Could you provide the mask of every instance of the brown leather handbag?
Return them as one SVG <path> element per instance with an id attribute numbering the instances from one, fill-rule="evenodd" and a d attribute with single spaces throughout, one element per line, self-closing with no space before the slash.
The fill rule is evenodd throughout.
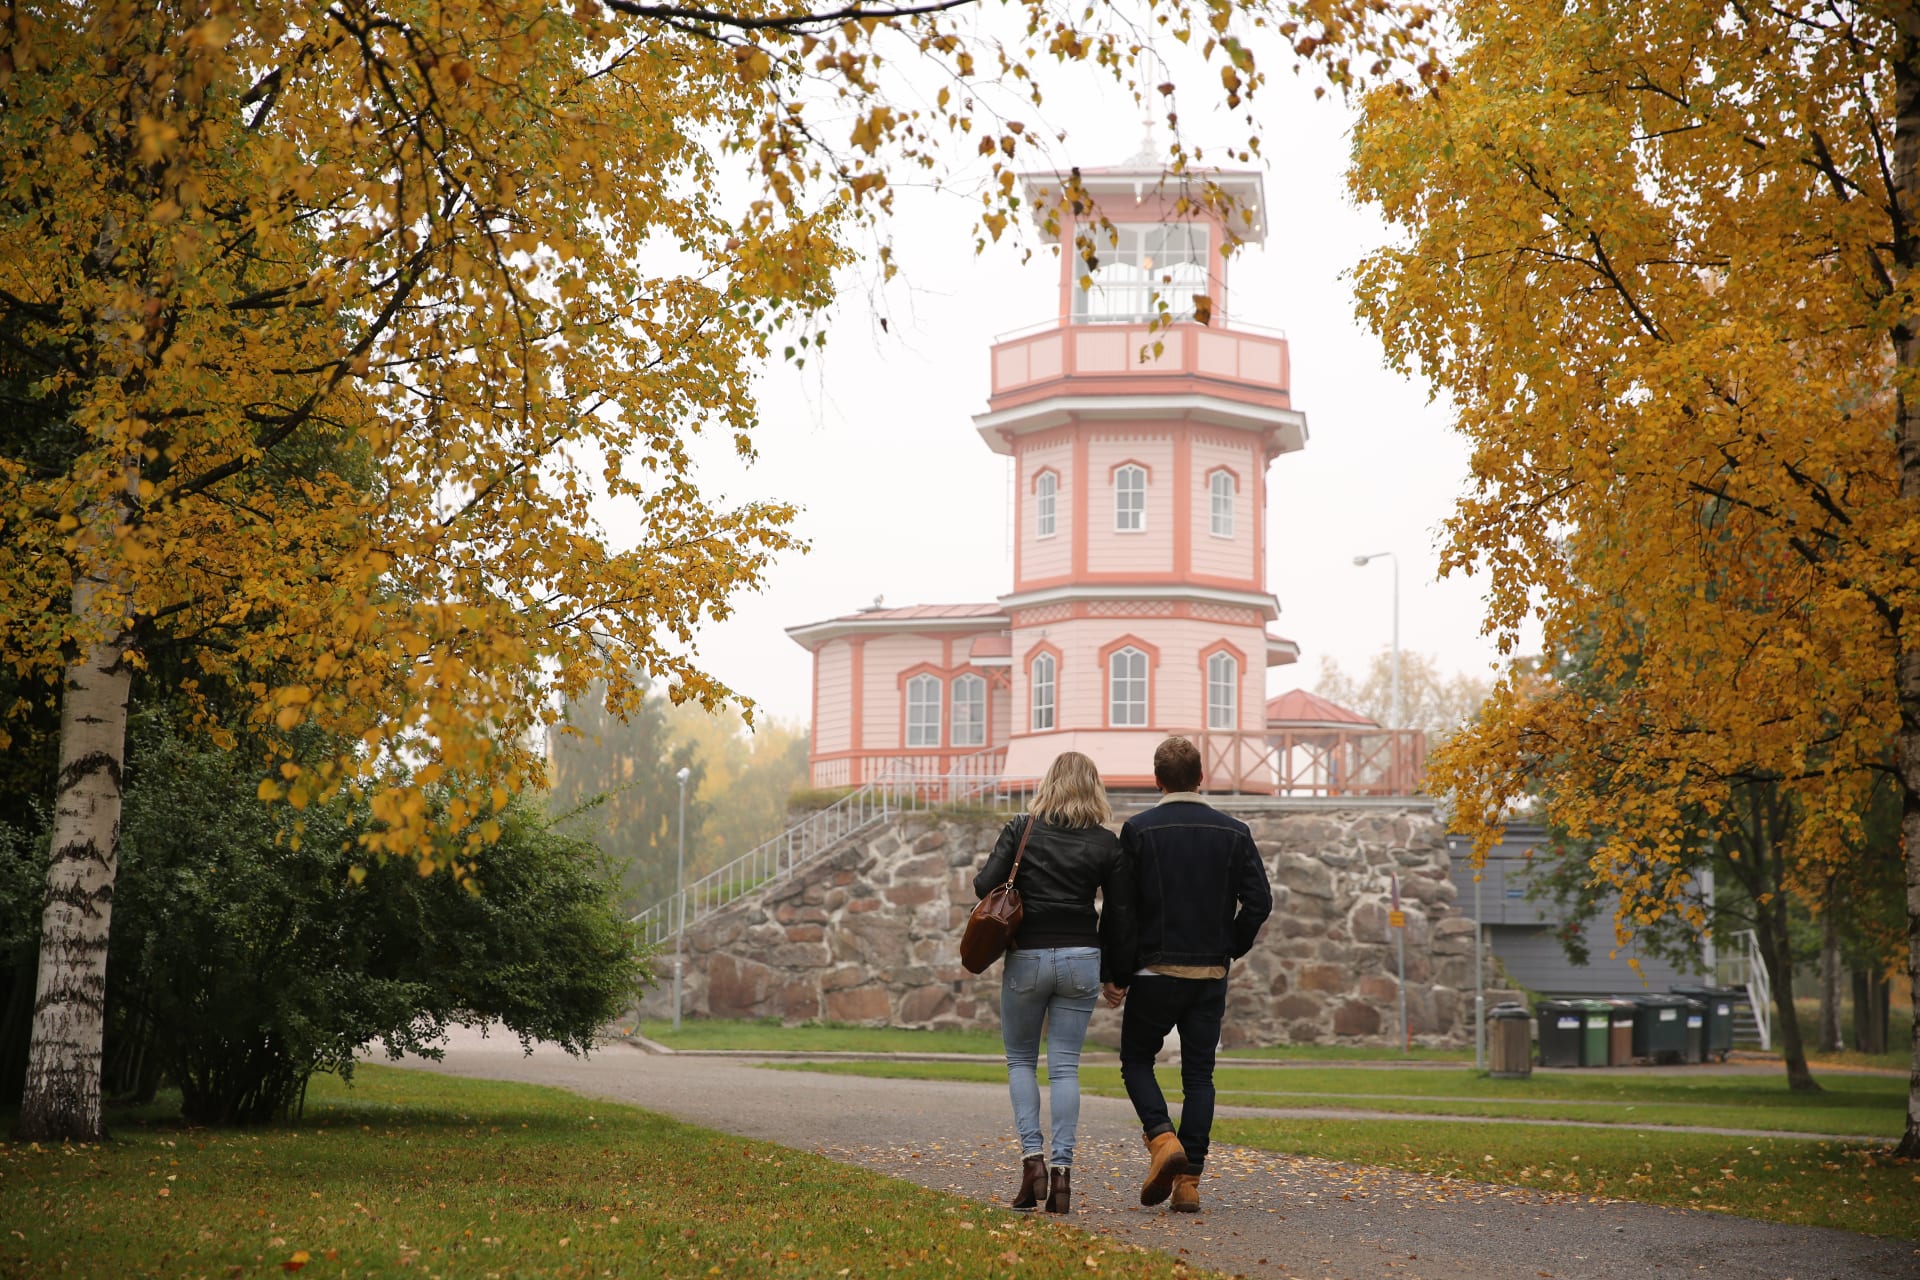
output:
<path id="1" fill-rule="evenodd" d="M 1013 886 L 1034 820 L 1029 816 L 1020 838 L 1007 881 L 989 891 L 970 913 L 960 943 L 961 964 L 971 973 L 981 974 L 1005 953 L 1023 919 L 1024 909 L 1021 895 Z"/>

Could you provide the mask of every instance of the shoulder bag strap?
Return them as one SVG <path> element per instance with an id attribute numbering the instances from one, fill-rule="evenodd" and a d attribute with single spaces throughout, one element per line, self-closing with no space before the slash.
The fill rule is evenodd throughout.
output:
<path id="1" fill-rule="evenodd" d="M 1016 878 L 1022 860 L 1028 837 L 1031 833 L 1033 825 L 1033 818 L 1029 815 L 1026 827 L 1024 828 L 1016 849 L 1016 853 L 1005 885 L 1010 888 Z"/>

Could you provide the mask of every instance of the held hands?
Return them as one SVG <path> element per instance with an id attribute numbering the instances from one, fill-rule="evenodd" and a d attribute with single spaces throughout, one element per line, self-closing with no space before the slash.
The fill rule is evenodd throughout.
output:
<path id="1" fill-rule="evenodd" d="M 1103 996 L 1105 1004 L 1112 1009 L 1120 1007 L 1125 998 L 1126 990 L 1110 982 L 1103 984 Z"/>

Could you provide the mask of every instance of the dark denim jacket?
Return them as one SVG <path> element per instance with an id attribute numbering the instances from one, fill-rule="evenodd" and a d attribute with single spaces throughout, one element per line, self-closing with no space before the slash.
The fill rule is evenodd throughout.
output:
<path id="1" fill-rule="evenodd" d="M 1138 968 L 1157 965 L 1223 966 L 1247 953 L 1272 909 L 1272 895 L 1266 871 L 1247 825 L 1193 797 L 1173 797 L 1125 822 L 1120 835 L 1122 856 L 1130 862 L 1135 887 L 1131 955 L 1116 958 L 1122 986 Z"/>

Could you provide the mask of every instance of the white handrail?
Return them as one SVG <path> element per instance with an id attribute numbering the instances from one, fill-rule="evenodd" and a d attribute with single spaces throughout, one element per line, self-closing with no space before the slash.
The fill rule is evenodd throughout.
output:
<path id="1" fill-rule="evenodd" d="M 640 927 L 640 941 L 651 946 L 666 942 L 682 929 L 784 879 L 853 836 L 899 813 L 959 804 L 1006 812 L 1027 807 L 1040 780 L 951 771 L 941 774 L 891 776 L 872 781 L 800 821 L 777 836 L 686 885 L 684 889 L 629 918 Z"/>
<path id="2" fill-rule="evenodd" d="M 1744 941 L 1747 992 L 1762 1050 L 1769 1050 L 1771 1046 L 1771 1034 L 1772 1000 L 1770 972 L 1756 930 L 1741 930 L 1734 935 L 1735 940 Z"/>

